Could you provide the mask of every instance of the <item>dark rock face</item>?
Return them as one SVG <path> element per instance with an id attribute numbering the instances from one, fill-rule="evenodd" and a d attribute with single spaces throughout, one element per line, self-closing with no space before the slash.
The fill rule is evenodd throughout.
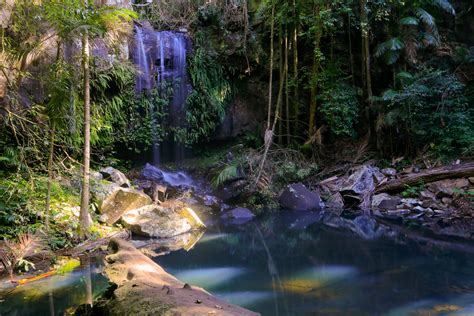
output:
<path id="1" fill-rule="evenodd" d="M 307 188 L 301 183 L 295 183 L 287 186 L 283 191 L 280 196 L 279 201 L 281 206 L 287 209 L 295 211 L 312 211 L 310 210 L 318 211 L 322 210 L 323 204 L 321 199 L 318 193 L 311 191 Z"/>
<path id="2" fill-rule="evenodd" d="M 261 110 L 263 107 L 255 107 L 255 104 L 262 104 L 266 103 L 266 95 L 259 92 L 266 90 L 266 82 L 247 82 L 247 93 L 240 95 L 230 104 L 223 121 L 218 127 L 214 136 L 214 139 L 221 140 L 235 137 L 250 132 L 260 132 L 262 129 L 262 123 L 265 119 L 265 112 Z"/>
<path id="3" fill-rule="evenodd" d="M 141 172 L 141 174 L 140 174 L 142 178 L 153 181 L 158 182 L 162 181 L 164 177 L 163 172 L 158 168 L 152 165 L 147 163 Z"/>

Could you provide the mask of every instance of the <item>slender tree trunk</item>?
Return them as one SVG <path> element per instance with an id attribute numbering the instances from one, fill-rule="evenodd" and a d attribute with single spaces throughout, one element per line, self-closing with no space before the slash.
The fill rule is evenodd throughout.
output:
<path id="1" fill-rule="evenodd" d="M 349 58 L 351 77 L 352 83 L 354 84 L 355 81 L 354 76 L 354 61 L 352 49 L 352 45 L 351 26 L 351 20 L 349 12 L 347 15 L 347 30 L 348 42 Z"/>
<path id="2" fill-rule="evenodd" d="M 314 50 L 313 63 L 311 75 L 311 86 L 310 95 L 311 99 L 310 101 L 309 120 L 308 135 L 308 139 L 310 139 L 315 131 L 316 127 L 316 118 L 317 102 L 316 98 L 318 85 L 317 80 L 320 64 L 320 43 L 322 35 L 322 29 L 321 31 L 322 26 L 320 22 L 318 22 L 318 30 L 316 30 L 314 45 L 315 44 Z M 319 6 L 316 11 L 316 14 L 319 15 Z"/>
<path id="3" fill-rule="evenodd" d="M 299 90 L 298 59 L 298 34 L 299 18 L 297 14 L 296 7 L 296 0 L 293 0 L 293 16 L 295 20 L 294 24 L 293 35 L 293 78 L 294 82 L 293 86 L 294 90 L 294 116 L 295 120 L 294 125 L 294 135 L 298 134 L 299 124 Z"/>
<path id="4" fill-rule="evenodd" d="M 81 233 L 84 237 L 88 233 L 91 225 L 91 220 L 88 209 L 89 209 L 90 191 L 90 124 L 90 79 L 89 58 L 90 60 L 89 51 L 89 40 L 87 31 L 83 34 L 82 45 L 82 63 L 84 79 L 84 137 L 83 160 L 83 167 L 82 186 L 80 215 Z"/>
<path id="5" fill-rule="evenodd" d="M 264 134 L 264 153 L 262 159 L 260 163 L 259 169 L 254 185 L 255 188 L 258 184 L 262 174 L 268 152 L 269 149 L 273 141 L 273 131 L 275 127 L 275 121 L 272 127 L 271 123 L 272 103 L 272 90 L 273 76 L 274 42 L 274 25 L 275 5 L 272 0 L 271 26 L 270 45 L 270 70 L 269 81 L 268 104 L 267 123 L 267 127 Z"/>
<path id="6" fill-rule="evenodd" d="M 273 72 L 274 50 L 274 16 L 275 6 L 276 5 L 272 4 L 271 26 L 270 45 L 270 60 L 269 81 L 268 99 L 267 120 L 267 130 L 270 130 L 271 126 L 272 101 L 272 96 Z"/>
<path id="7" fill-rule="evenodd" d="M 361 29 L 362 47 L 362 63 L 363 67 L 364 83 L 365 93 L 367 100 L 367 104 L 370 105 L 372 97 L 372 90 L 371 73 L 370 60 L 369 29 L 369 24 L 367 12 L 367 0 L 360 0 Z"/>
<path id="8" fill-rule="evenodd" d="M 282 83 L 284 82 L 284 63 L 283 42 L 283 29 L 280 21 L 279 32 L 279 79 L 280 85 L 283 89 L 283 87 Z M 282 120 L 278 120 L 278 143 L 282 145 L 282 134 L 283 136 Z M 283 92 L 279 90 L 278 98 L 282 98 L 281 97 L 280 93 Z M 279 102 L 278 99 L 277 102 Z"/>
<path id="9" fill-rule="evenodd" d="M 46 230 L 49 231 L 50 226 L 50 208 L 51 194 L 51 190 L 53 174 L 53 164 L 54 154 L 55 132 L 55 127 L 53 123 L 51 128 L 50 135 L 50 137 L 48 163 L 48 174 L 47 191 L 45 211 L 45 222 Z"/>
<path id="10" fill-rule="evenodd" d="M 285 62 L 284 60 L 285 65 L 284 68 L 286 69 L 284 78 L 285 80 L 285 106 L 286 128 L 286 142 L 288 146 L 290 143 L 291 138 L 290 127 L 290 115 L 289 96 L 290 90 L 289 92 L 289 87 L 288 78 L 289 80 L 288 71 L 288 56 L 289 52 L 288 43 L 288 30 L 286 30 L 285 33 L 284 43 L 285 57 Z"/>

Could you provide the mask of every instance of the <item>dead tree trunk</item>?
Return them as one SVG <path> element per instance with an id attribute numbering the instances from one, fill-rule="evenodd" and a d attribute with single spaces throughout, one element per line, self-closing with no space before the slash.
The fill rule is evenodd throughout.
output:
<path id="1" fill-rule="evenodd" d="M 455 178 L 470 177 L 474 176 L 474 162 L 451 166 L 445 166 L 431 169 L 423 171 L 419 173 L 413 174 L 408 175 L 399 179 L 395 179 L 387 182 L 383 184 L 376 189 L 376 193 L 387 192 L 400 191 L 404 190 L 407 186 L 411 186 L 416 185 L 420 183 L 428 183 L 451 178 Z"/>

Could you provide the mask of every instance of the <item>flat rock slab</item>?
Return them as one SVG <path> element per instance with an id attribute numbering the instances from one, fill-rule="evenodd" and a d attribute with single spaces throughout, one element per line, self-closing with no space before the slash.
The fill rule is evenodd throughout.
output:
<path id="1" fill-rule="evenodd" d="M 260 315 L 256 313 L 235 305 L 230 304 L 211 295 L 202 288 L 186 285 L 168 273 L 162 268 L 135 248 L 132 244 L 120 239 L 113 239 L 108 246 L 112 253 L 106 257 L 106 265 L 105 272 L 110 280 L 115 285 L 112 293 L 106 294 L 108 298 L 101 298 L 94 306 L 94 312 L 101 312 L 105 315 L 222 315 Z"/>

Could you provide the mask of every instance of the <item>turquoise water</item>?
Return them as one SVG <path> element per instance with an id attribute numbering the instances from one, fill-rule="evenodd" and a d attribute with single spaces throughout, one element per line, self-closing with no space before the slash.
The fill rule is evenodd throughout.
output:
<path id="1" fill-rule="evenodd" d="M 318 223 L 307 226 L 294 224 L 300 221 L 294 216 L 280 216 L 237 227 L 218 226 L 208 232 L 189 253 L 183 249 L 154 259 L 182 281 L 201 286 L 223 299 L 266 315 L 474 315 L 474 260 L 472 254 L 442 251 L 431 247 L 412 244 L 397 244 L 389 240 L 364 240 L 349 232 L 332 229 Z"/>

